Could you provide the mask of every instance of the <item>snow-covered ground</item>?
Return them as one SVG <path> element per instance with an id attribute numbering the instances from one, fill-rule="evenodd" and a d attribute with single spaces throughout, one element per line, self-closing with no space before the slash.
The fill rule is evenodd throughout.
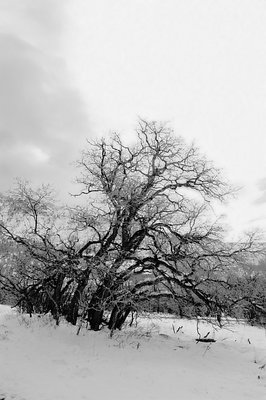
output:
<path id="1" fill-rule="evenodd" d="M 216 343 L 198 343 L 194 340 L 198 337 L 195 321 L 167 318 L 139 319 L 138 325 L 117 333 L 110 339 L 108 331 L 92 332 L 83 328 L 77 337 L 77 328 L 63 323 L 57 328 L 48 316 L 31 318 L 17 314 L 6 306 L 0 306 L 0 399 L 35 400 L 95 400 L 111 399 L 120 400 L 170 400 L 174 399 L 191 400 L 266 400 L 266 334 L 265 329 L 230 322 L 222 330 L 204 322 L 199 323 L 199 330 L 202 337 L 209 332 L 208 338 L 214 338 Z"/>

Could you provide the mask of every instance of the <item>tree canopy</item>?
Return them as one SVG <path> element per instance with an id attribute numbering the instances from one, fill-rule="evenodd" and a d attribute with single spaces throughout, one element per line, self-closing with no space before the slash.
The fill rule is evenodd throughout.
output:
<path id="1" fill-rule="evenodd" d="M 52 312 L 57 321 L 62 316 L 75 325 L 79 316 L 88 321 L 92 329 L 97 330 L 105 323 L 112 330 L 121 327 L 130 311 L 141 309 L 149 302 L 167 299 L 178 306 L 182 304 L 190 305 L 204 313 L 229 311 L 237 299 L 230 294 L 235 283 L 232 274 L 247 255 L 259 253 L 260 249 L 254 235 L 239 243 L 226 243 L 223 239 L 223 229 L 211 216 L 210 207 L 212 200 L 223 201 L 230 192 L 230 188 L 221 177 L 219 171 L 203 157 L 194 145 L 189 146 L 169 128 L 163 124 L 140 120 L 136 130 L 136 140 L 131 144 L 126 144 L 118 134 L 88 143 L 78 162 L 80 173 L 77 180 L 81 189 L 77 196 L 83 198 L 82 205 L 66 208 L 59 207 L 53 199 L 51 189 L 45 186 L 33 191 L 29 184 L 20 182 L 14 190 L 1 196 L 1 218 L 0 225 L 2 237 L 15 250 L 2 265 L 0 278 L 5 287 L 16 294 L 18 302 L 25 304 L 32 311 Z"/>

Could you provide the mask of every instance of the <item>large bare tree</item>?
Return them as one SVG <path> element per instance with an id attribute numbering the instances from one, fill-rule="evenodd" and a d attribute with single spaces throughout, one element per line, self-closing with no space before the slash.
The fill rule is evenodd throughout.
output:
<path id="1" fill-rule="evenodd" d="M 83 152 L 79 165 L 81 172 L 78 182 L 83 186 L 80 194 L 86 197 L 87 207 L 76 211 L 73 215 L 73 219 L 82 232 L 83 243 L 79 251 L 80 255 L 88 258 L 91 275 L 95 283 L 90 292 L 87 316 L 93 329 L 99 329 L 104 317 L 104 310 L 112 309 L 109 325 L 111 329 L 120 328 L 130 310 L 135 309 L 143 299 L 170 295 L 172 298 L 187 297 L 189 293 L 191 299 L 205 303 L 208 308 L 221 306 L 217 294 L 219 287 L 227 288 L 229 284 L 225 277 L 225 268 L 231 267 L 244 252 L 254 251 L 254 239 L 251 235 L 244 244 L 227 245 L 222 241 L 221 229 L 210 217 L 210 201 L 214 199 L 223 200 L 230 190 L 220 177 L 219 171 L 201 155 L 194 146 L 188 146 L 165 125 L 140 120 L 137 130 L 137 141 L 132 145 L 126 145 L 118 135 L 114 134 L 110 140 L 103 139 L 89 144 L 89 148 Z"/>
<path id="2" fill-rule="evenodd" d="M 253 235 L 245 242 L 230 244 L 224 242 L 221 228 L 213 219 L 210 206 L 212 200 L 222 201 L 230 192 L 228 185 L 221 179 L 219 171 L 198 152 L 194 145 L 188 146 L 165 125 L 159 123 L 140 120 L 137 128 L 135 141 L 127 145 L 117 133 L 108 138 L 89 142 L 78 163 L 80 170 L 79 178 L 81 205 L 65 210 L 56 206 L 47 187 L 34 191 L 26 184 L 19 184 L 16 190 L 2 197 L 1 206 L 2 217 L 0 224 L 2 235 L 25 252 L 20 274 L 23 278 L 23 285 L 7 274 L 1 272 L 1 280 L 12 290 L 14 283 L 22 299 L 33 308 L 42 304 L 44 311 L 51 311 L 57 320 L 63 314 L 70 323 L 76 324 L 79 313 L 88 320 L 92 329 L 97 330 L 106 322 L 111 330 L 121 327 L 130 311 L 136 310 L 145 302 L 160 298 L 170 298 L 177 303 L 184 301 L 205 307 L 206 311 L 215 310 L 219 313 L 227 303 L 228 291 L 231 287 L 228 273 L 246 254 L 258 251 Z"/>

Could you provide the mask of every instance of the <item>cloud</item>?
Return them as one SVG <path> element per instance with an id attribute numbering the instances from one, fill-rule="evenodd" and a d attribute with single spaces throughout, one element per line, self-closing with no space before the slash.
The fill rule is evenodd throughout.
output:
<path id="1" fill-rule="evenodd" d="M 50 156 L 45 151 L 38 147 L 34 145 L 24 145 L 19 148 L 17 152 L 18 156 L 20 154 L 27 159 L 29 160 L 27 161 L 33 165 L 45 163 L 50 160 Z"/>
<path id="2" fill-rule="evenodd" d="M 0 33 L 0 138 L 0 178 L 2 190 L 10 186 L 14 178 L 18 176 L 35 181 L 50 181 L 57 185 L 63 180 L 69 179 L 70 169 L 69 163 L 78 157 L 78 150 L 85 142 L 85 138 L 88 134 L 89 123 L 85 107 L 79 91 L 71 85 L 67 68 L 63 60 L 52 52 L 47 52 L 47 44 L 42 46 L 42 37 L 47 33 L 49 37 L 54 36 L 55 41 L 58 36 L 58 32 L 62 30 L 62 24 L 58 27 L 56 21 L 60 19 L 60 9 L 58 1 L 22 1 L 22 5 L 19 9 L 17 0 L 9 2 L 17 20 L 22 20 L 21 26 L 25 26 L 25 21 L 32 22 L 32 32 L 28 31 L 21 35 L 17 34 L 17 28 L 11 29 L 12 24 L 7 24 L 5 32 Z M 3 2 L 6 13 L 8 9 L 8 2 Z M 39 39 L 33 36 L 34 31 Z"/>
<path id="3" fill-rule="evenodd" d="M 262 222 L 266 221 L 266 215 L 262 215 L 258 216 L 254 218 L 249 219 L 248 222 L 250 224 L 261 222 Z"/>
<path id="4" fill-rule="evenodd" d="M 36 24 L 41 31 L 42 29 L 46 36 L 48 33 L 58 33 L 63 30 L 64 18 L 64 11 L 67 1 L 68 0 L 64 0 L 64 6 L 62 6 L 62 0 L 26 0 L 24 10 L 25 15 L 29 17 L 30 20 L 34 20 Z"/>
<path id="5" fill-rule="evenodd" d="M 0 20 L 2 29 L 6 32 L 11 32 L 29 39 L 33 42 L 39 42 L 49 41 L 50 47 L 55 45 L 64 29 L 66 17 L 66 13 L 65 11 L 68 4 L 68 0 L 60 1 L 62 0 L 1 0 L 0 5 L 1 9 Z"/>
<path id="6" fill-rule="evenodd" d="M 263 178 L 259 180 L 257 184 L 258 189 L 263 191 L 266 190 L 266 178 Z"/>
<path id="7" fill-rule="evenodd" d="M 254 204 L 258 205 L 262 204 L 266 202 L 266 178 L 262 178 L 264 179 L 260 179 L 257 183 L 257 188 L 260 193 L 256 200 L 255 199 Z"/>

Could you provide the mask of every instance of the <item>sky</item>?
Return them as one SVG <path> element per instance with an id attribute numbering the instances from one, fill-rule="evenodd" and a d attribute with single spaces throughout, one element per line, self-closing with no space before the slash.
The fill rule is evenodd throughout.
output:
<path id="1" fill-rule="evenodd" d="M 266 65 L 266 0 L 133 0 L 0 0 L 0 186 L 2 191 L 12 187 L 15 177 L 22 177 L 36 184 L 49 182 L 55 186 L 62 199 L 73 190 L 73 180 L 78 173 L 73 164 L 86 144 L 86 140 L 118 131 L 125 137 L 132 138 L 138 117 L 166 122 L 189 143 L 194 142 L 206 156 L 222 169 L 222 175 L 234 185 L 241 188 L 236 197 L 224 207 L 216 209 L 217 216 L 224 213 L 224 222 L 235 237 L 243 232 L 258 228 L 266 230 Z"/>

